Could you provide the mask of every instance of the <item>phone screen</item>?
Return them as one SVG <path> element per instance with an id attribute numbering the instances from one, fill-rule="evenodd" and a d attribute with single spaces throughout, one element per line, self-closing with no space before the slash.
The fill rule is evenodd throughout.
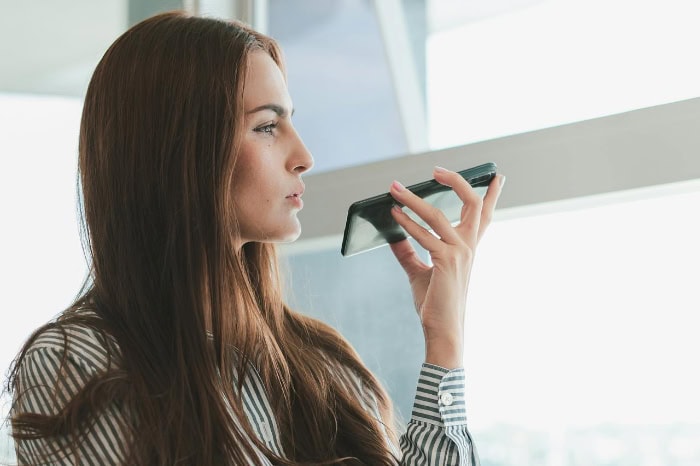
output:
<path id="1" fill-rule="evenodd" d="M 342 255 L 349 256 L 364 252 L 391 243 L 400 241 L 410 236 L 395 222 L 390 211 L 393 206 L 398 203 L 387 193 L 353 203 L 349 208 L 341 251 Z M 448 220 L 453 224 L 459 221 L 463 202 L 451 188 L 440 184 L 433 180 L 429 180 L 407 188 L 443 212 Z M 482 196 L 486 193 L 488 185 L 496 173 L 496 166 L 492 162 L 459 172 Z M 403 210 L 415 221 L 422 226 L 429 229 L 427 224 L 408 208 L 402 206 Z"/>

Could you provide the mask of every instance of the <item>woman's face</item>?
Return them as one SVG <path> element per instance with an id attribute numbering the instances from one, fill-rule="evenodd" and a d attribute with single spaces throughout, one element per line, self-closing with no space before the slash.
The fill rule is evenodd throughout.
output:
<path id="1" fill-rule="evenodd" d="M 270 56 L 261 50 L 251 53 L 244 89 L 243 100 L 245 114 L 241 149 L 234 174 L 234 201 L 240 228 L 241 239 L 240 246 L 247 242 L 286 242 L 295 240 L 301 234 L 301 228 L 297 215 L 303 205 L 301 197 L 305 188 L 300 176 L 312 167 L 313 159 L 291 122 L 292 104 L 282 72 Z"/>

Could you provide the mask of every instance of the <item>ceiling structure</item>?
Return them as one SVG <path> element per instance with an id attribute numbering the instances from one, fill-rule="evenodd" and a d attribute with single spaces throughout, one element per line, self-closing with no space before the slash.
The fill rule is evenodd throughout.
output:
<path id="1" fill-rule="evenodd" d="M 32 0 L 28 1 L 13 1 L 11 6 L 3 7 L 0 17 L 0 92 L 61 95 L 78 97 L 82 96 L 94 67 L 106 49 L 127 26 L 128 3 L 123 0 L 72 0 L 68 2 L 57 2 L 53 0 Z"/>

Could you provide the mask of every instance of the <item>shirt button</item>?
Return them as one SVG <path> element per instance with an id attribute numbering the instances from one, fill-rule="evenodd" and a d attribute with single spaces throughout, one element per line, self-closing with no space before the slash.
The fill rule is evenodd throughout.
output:
<path id="1" fill-rule="evenodd" d="M 449 406 L 453 404 L 454 398 L 452 394 L 448 392 L 446 392 L 441 394 L 440 399 L 440 400 L 443 405 Z"/>

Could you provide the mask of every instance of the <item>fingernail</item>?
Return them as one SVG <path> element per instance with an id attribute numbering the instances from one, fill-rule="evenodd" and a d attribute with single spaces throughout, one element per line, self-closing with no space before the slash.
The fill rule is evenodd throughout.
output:
<path id="1" fill-rule="evenodd" d="M 395 180 L 396 181 L 393 181 L 392 185 L 396 191 L 403 191 L 405 188 L 401 183 Z"/>
<path id="2" fill-rule="evenodd" d="M 440 166 L 435 166 L 434 169 L 434 171 L 440 173 L 444 173 L 448 172 L 448 170 Z"/>
<path id="3" fill-rule="evenodd" d="M 394 205 L 392 208 L 393 211 L 397 213 L 404 213 L 399 205 Z"/>
<path id="4" fill-rule="evenodd" d="M 500 186 L 503 187 L 505 185 L 506 179 L 505 175 L 502 175 L 501 178 L 500 182 Z"/>

